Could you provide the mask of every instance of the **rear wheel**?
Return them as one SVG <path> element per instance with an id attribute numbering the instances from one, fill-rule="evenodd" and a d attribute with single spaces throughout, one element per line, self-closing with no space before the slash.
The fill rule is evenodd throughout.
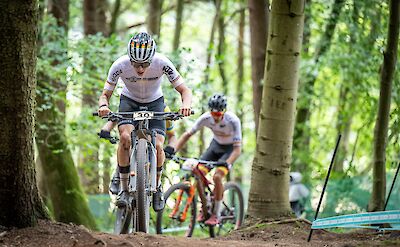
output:
<path id="1" fill-rule="evenodd" d="M 150 202 L 150 198 L 147 190 L 146 189 L 148 186 L 148 175 L 149 163 L 147 157 L 147 141 L 144 139 L 139 139 L 137 147 L 137 169 L 136 174 L 137 198 L 136 202 L 137 210 L 137 231 L 144 232 L 148 233 L 149 229 L 150 214 L 149 212 Z"/>
<path id="2" fill-rule="evenodd" d="M 161 211 L 157 213 L 156 230 L 157 234 L 178 235 L 184 233 L 186 237 L 191 237 L 193 233 L 195 227 L 196 221 L 196 196 L 194 191 L 190 191 L 191 189 L 190 184 L 182 182 L 171 186 L 165 193 L 164 197 L 165 199 L 165 208 Z M 190 204 L 186 203 L 193 192 L 192 198 L 192 202 Z M 184 210 L 185 206 L 188 206 L 188 208 L 185 215 Z"/>
<path id="3" fill-rule="evenodd" d="M 242 225 L 244 214 L 244 207 L 243 196 L 242 192 L 240 188 L 236 183 L 232 182 L 227 182 L 224 186 L 224 190 L 223 201 L 222 205 L 221 212 L 220 224 L 216 227 L 215 226 L 216 235 L 224 235 L 230 232 L 230 231 L 238 229 Z"/>

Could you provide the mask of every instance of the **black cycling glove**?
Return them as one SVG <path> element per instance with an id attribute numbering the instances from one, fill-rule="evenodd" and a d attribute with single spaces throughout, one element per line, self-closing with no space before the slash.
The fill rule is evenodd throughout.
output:
<path id="1" fill-rule="evenodd" d="M 171 146 L 166 146 L 164 149 L 164 151 L 167 157 L 170 157 L 174 155 L 175 153 L 175 149 Z"/>
<path id="2" fill-rule="evenodd" d="M 118 139 L 115 137 L 111 136 L 110 132 L 109 131 L 101 130 L 98 134 L 99 137 L 102 138 L 109 140 L 112 144 L 116 144 L 116 143 Z"/>

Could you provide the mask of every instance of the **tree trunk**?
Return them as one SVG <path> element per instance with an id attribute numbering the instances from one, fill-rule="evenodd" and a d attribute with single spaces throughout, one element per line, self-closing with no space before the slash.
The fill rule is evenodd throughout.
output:
<path id="1" fill-rule="evenodd" d="M 93 35 L 99 32 L 100 32 L 104 35 L 108 35 L 107 34 L 106 26 L 107 28 L 105 12 L 107 8 L 107 4 L 106 0 L 84 0 L 83 6 L 84 24 L 84 33 L 86 36 L 91 35 Z"/>
<path id="2" fill-rule="evenodd" d="M 288 197 L 289 183 L 289 169 L 291 161 L 291 155 L 299 74 L 299 68 L 303 29 L 305 0 L 297 0 L 293 1 L 272 1 L 271 19 L 266 61 L 265 78 L 265 84 L 263 89 L 262 106 L 259 122 L 259 128 L 257 138 L 257 146 L 252 171 L 248 213 L 251 217 L 283 217 L 291 214 Z M 268 180 L 268 186 L 265 185 Z"/>
<path id="3" fill-rule="evenodd" d="M 299 157 L 296 157 L 293 163 L 296 170 L 307 171 L 311 169 L 308 166 L 310 162 L 310 152 L 309 148 L 310 140 L 310 131 L 308 122 L 310 118 L 310 107 L 312 103 L 310 95 L 313 95 L 313 88 L 318 75 L 318 73 L 311 73 L 308 77 L 304 79 L 300 85 L 300 94 L 296 119 L 294 138 L 293 149 L 297 152 L 301 152 L 306 154 Z M 317 71 L 320 58 L 329 50 L 334 32 L 337 23 L 343 6 L 346 0 L 335 0 L 332 7 L 332 11 L 324 31 L 317 44 L 316 50 L 314 54 L 312 63 L 314 68 L 309 71 Z M 306 157 L 305 159 L 301 157 Z"/>
<path id="4" fill-rule="evenodd" d="M 180 40 L 182 28 L 182 21 L 184 4 L 184 0 L 177 0 L 176 18 L 176 22 L 175 26 L 173 44 L 173 52 L 176 52 L 179 48 L 180 44 Z M 178 67 L 177 68 L 178 70 Z"/>
<path id="5" fill-rule="evenodd" d="M 268 36 L 268 21 L 269 5 L 268 0 L 249 0 L 248 3 L 249 11 L 250 29 L 251 51 L 252 84 L 253 96 L 254 119 L 257 133 L 258 129 L 259 113 L 260 112 L 263 87 L 263 83 L 265 64 L 266 49 L 267 45 Z"/>
<path id="6" fill-rule="evenodd" d="M 0 81 L 0 89 L 2 93 L 2 98 L 0 108 L 0 118 L 2 122 L 2 130 L 0 134 L 0 182 L 1 186 L 0 193 L 0 225 L 8 227 L 28 227 L 36 225 L 38 219 L 44 219 L 48 217 L 39 195 L 36 183 L 34 161 L 34 144 L 33 140 L 34 126 L 35 89 L 36 85 L 35 69 L 36 65 L 36 41 L 38 17 L 37 1 L 1 1 L 0 6 L 0 31 L 2 35 L 2 45 L 0 45 L 0 57 L 2 65 L 2 75 Z"/>
<path id="7" fill-rule="evenodd" d="M 344 170 L 344 163 L 348 150 L 348 143 L 350 134 L 350 130 L 352 114 L 349 113 L 348 105 L 348 101 L 350 101 L 349 96 L 350 93 L 345 81 L 343 81 L 340 87 L 339 100 L 338 107 L 336 128 L 337 132 L 343 136 L 341 145 L 339 145 L 338 150 L 337 157 L 334 164 L 333 170 L 337 173 L 341 174 Z"/>
<path id="8" fill-rule="evenodd" d="M 225 12 L 221 11 L 220 12 L 218 20 L 218 29 L 219 33 L 218 42 L 217 55 L 216 53 L 218 67 L 222 82 L 223 94 L 226 95 L 228 94 L 228 82 L 227 80 L 224 65 L 225 67 L 225 57 L 226 53 L 225 44 L 225 30 L 224 17 L 224 13 Z M 218 0 L 220 5 L 222 5 L 223 0 Z"/>
<path id="9" fill-rule="evenodd" d="M 386 49 L 383 55 L 383 64 L 381 69 L 379 106 L 376 121 L 374 133 L 373 167 L 373 185 L 372 192 L 368 207 L 368 211 L 381 211 L 384 207 L 386 191 L 386 174 L 385 170 L 386 166 L 386 149 L 391 98 L 392 85 L 393 77 L 397 60 L 398 42 L 399 37 L 400 1 L 396 0 L 390 0 L 390 8 L 388 32 Z"/>
<path id="10" fill-rule="evenodd" d="M 100 178 L 98 152 L 93 150 L 99 150 L 99 143 L 89 146 L 93 152 L 86 152 L 88 151 L 85 145 L 81 146 L 79 154 L 80 155 L 78 167 L 82 181 L 87 193 L 97 193 L 100 187 Z M 83 12 L 84 18 L 84 33 L 86 37 L 99 33 L 99 32 L 106 36 L 105 26 L 106 27 L 104 12 L 105 5 L 104 0 L 85 0 Z M 82 83 L 82 106 L 88 107 L 91 109 L 97 109 L 97 95 L 93 93 L 98 90 L 99 86 L 97 82 L 98 81 L 88 80 Z M 86 53 L 83 53 L 84 64 L 83 65 L 83 73 L 88 74 L 92 71 L 96 71 L 95 64 L 88 61 Z M 87 169 L 82 169 L 82 167 L 91 167 L 88 174 Z"/>
<path id="11" fill-rule="evenodd" d="M 209 78 L 211 62 L 213 52 L 214 42 L 214 36 L 217 25 L 217 22 L 219 18 L 221 6 L 221 2 L 222 1 L 218 0 L 216 2 L 216 11 L 210 33 L 210 37 L 207 49 L 206 67 L 204 71 L 204 76 L 203 83 L 208 84 L 209 82 Z M 204 132 L 204 128 L 203 128 L 198 132 L 200 132 L 199 137 L 199 154 L 200 156 L 203 152 L 205 147 Z M 202 94 L 201 99 L 208 99 L 208 95 L 204 92 L 207 90 L 202 90 Z M 205 112 L 206 108 L 205 104 L 202 104 L 202 113 Z"/>
<path id="12" fill-rule="evenodd" d="M 173 43 L 172 47 L 174 53 L 179 54 L 180 40 L 181 35 L 182 31 L 182 24 L 184 5 L 184 0 L 177 0 L 176 17 L 176 18 Z M 185 126 L 183 121 L 179 121 L 178 125 L 177 123 L 178 129 L 178 135 L 179 135 L 183 134 L 186 130 L 186 126 Z M 187 156 L 188 152 L 188 145 L 185 145 L 180 151 L 183 156 Z M 179 72 L 180 67 L 180 63 L 179 62 L 176 66 L 176 67 Z M 176 105 L 176 99 L 175 97 L 172 103 L 172 105 Z"/>
<path id="13" fill-rule="evenodd" d="M 111 16 L 110 27 L 110 31 L 109 33 L 110 35 L 116 32 L 116 26 L 117 22 L 120 12 L 121 4 L 121 0 L 115 0 L 113 10 Z"/>
<path id="14" fill-rule="evenodd" d="M 109 34 L 108 26 L 107 23 L 107 19 L 106 14 L 108 9 L 108 5 L 107 0 L 97 0 L 98 6 L 98 8 L 96 12 L 96 24 L 98 32 L 101 32 L 104 36 L 108 36 Z"/>
<path id="15" fill-rule="evenodd" d="M 238 118 L 239 118 L 241 123 L 244 123 L 243 114 L 244 116 L 243 107 L 244 105 L 243 100 L 243 95 L 244 87 L 243 89 L 244 79 L 244 41 L 245 19 L 245 9 L 241 9 L 239 13 L 239 19 L 238 32 L 239 36 L 238 41 L 238 59 L 237 61 L 238 65 L 237 91 L 236 89 L 237 106 L 236 110 Z M 234 180 L 241 183 L 242 181 L 242 171 L 238 174 L 233 174 Z M 243 168 L 243 164 L 236 162 L 237 167 Z M 242 150 L 245 151 L 245 146 L 242 146 Z M 242 132 L 242 140 L 244 137 L 244 132 Z M 243 3 L 243 1 L 240 2 Z"/>
<path id="16" fill-rule="evenodd" d="M 91 228 L 95 228 L 95 221 L 90 211 L 85 196 L 80 185 L 79 178 L 76 170 L 74 164 L 65 133 L 65 112 L 66 90 L 66 78 L 62 81 L 57 81 L 43 74 L 39 74 L 38 83 L 39 93 L 37 99 L 38 106 L 37 111 L 37 115 L 38 125 L 36 133 L 36 142 L 39 149 L 39 154 L 47 185 L 54 210 L 54 215 L 56 220 L 68 223 L 71 222 L 84 225 Z M 49 12 L 54 15 L 58 22 L 65 31 L 65 39 L 67 39 L 67 27 L 69 12 L 69 0 L 64 0 L 56 1 L 49 2 Z M 61 51 L 54 57 L 66 56 L 67 49 Z M 61 61 L 56 59 L 51 63 L 55 66 L 59 66 Z M 58 90 L 64 90 L 61 97 Z M 57 95 L 57 97 L 51 97 Z"/>
<path id="17" fill-rule="evenodd" d="M 147 21 L 147 27 L 148 31 L 151 35 L 155 36 L 154 38 L 158 41 L 160 41 L 160 34 L 161 20 L 162 4 L 163 0 L 150 0 L 149 3 L 149 9 L 147 18 L 146 23 Z"/>

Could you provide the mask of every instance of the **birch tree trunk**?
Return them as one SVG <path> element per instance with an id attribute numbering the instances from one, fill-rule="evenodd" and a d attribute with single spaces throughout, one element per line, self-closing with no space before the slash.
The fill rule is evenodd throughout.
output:
<path id="1" fill-rule="evenodd" d="M 252 168 L 252 173 L 248 213 L 252 217 L 279 217 L 291 215 L 288 196 L 289 178 L 289 169 L 291 161 L 292 139 L 293 135 L 299 74 L 299 68 L 303 29 L 305 0 L 296 0 L 294 1 L 273 1 L 272 5 L 269 36 L 266 61 L 265 76 L 265 84 L 263 89 L 262 106 L 260 115 L 255 156 Z"/>
<path id="2" fill-rule="evenodd" d="M 249 12 L 250 28 L 251 53 L 252 83 L 253 98 L 254 118 L 256 129 L 256 133 L 258 130 L 258 125 L 261 103 L 265 64 L 265 59 L 268 36 L 268 22 L 269 4 L 267 0 L 249 0 L 248 3 Z"/>
<path id="3" fill-rule="evenodd" d="M 400 5 L 400 0 L 391 0 L 390 3 L 389 24 L 388 29 L 387 43 L 385 51 L 383 55 L 383 64 L 381 69 L 380 82 L 380 92 L 378 112 L 374 133 L 373 167 L 373 185 L 371 197 L 368 206 L 368 211 L 381 211 L 384 207 L 386 192 L 386 149 L 391 99 L 392 84 L 397 58 L 399 33 Z"/>
<path id="4" fill-rule="evenodd" d="M 0 108 L 0 118 L 2 122 L 2 129 L 0 136 L 0 225 L 8 227 L 28 227 L 36 225 L 38 219 L 48 218 L 39 194 L 35 177 L 34 154 L 34 119 L 36 78 L 35 74 L 36 60 L 36 43 L 38 7 L 37 1 L 1 1 L 0 6 L 0 31 L 2 35 L 2 41 L 0 45 L 0 58 L 3 72 L 0 81 L 0 89 L 2 93 Z"/>

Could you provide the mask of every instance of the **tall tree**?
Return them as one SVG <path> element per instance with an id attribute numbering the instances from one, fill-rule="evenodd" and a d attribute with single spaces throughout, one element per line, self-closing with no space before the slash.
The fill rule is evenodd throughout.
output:
<path id="1" fill-rule="evenodd" d="M 0 56 L 3 75 L 0 80 L 0 89 L 3 93 L 0 108 L 0 117 L 2 121 L 2 130 L 0 134 L 0 181 L 1 185 L 0 194 L 0 225 L 10 227 L 25 227 L 34 226 L 40 218 L 45 219 L 47 215 L 37 189 L 35 176 L 33 135 L 34 129 L 34 115 L 36 79 L 35 75 L 36 59 L 36 44 L 38 8 L 37 1 L 0 1 L 0 30 L 3 42 L 0 46 Z"/>
<path id="2" fill-rule="evenodd" d="M 85 0 L 84 3 L 83 13 L 84 19 L 84 33 L 86 38 L 90 39 L 90 36 L 99 33 L 103 35 L 107 35 L 105 14 L 106 0 Z M 86 179 L 81 179 L 95 186 L 84 186 L 87 188 L 94 188 L 95 191 L 90 192 L 98 192 L 99 179 L 101 178 L 100 174 L 104 175 L 105 184 L 108 184 L 109 179 L 108 172 L 100 173 L 98 163 L 98 152 L 93 150 L 98 150 L 99 148 L 98 142 L 94 145 L 89 145 L 91 150 L 87 150 L 86 145 L 82 145 L 80 154 L 81 162 L 78 167 L 87 166 L 93 167 L 89 170 L 92 176 L 89 176 L 80 168 L 80 175 Z M 101 78 L 94 80 L 85 80 L 82 84 L 82 106 L 88 107 L 91 109 L 97 109 L 97 95 L 93 93 L 101 86 Z M 83 52 L 84 65 L 83 66 L 83 73 L 96 78 L 98 77 L 96 67 L 96 63 L 91 62 L 88 54 L 89 50 Z M 105 162 L 105 169 L 108 170 L 107 166 L 109 162 Z"/>
<path id="3" fill-rule="evenodd" d="M 38 122 L 36 140 L 43 170 L 45 174 L 44 178 L 48 187 L 56 220 L 64 222 L 73 222 L 77 224 L 82 224 L 91 228 L 95 228 L 95 221 L 89 209 L 87 201 L 80 184 L 79 178 L 73 162 L 71 151 L 68 146 L 67 138 L 65 132 L 65 120 L 66 82 L 66 71 L 63 71 L 60 80 L 53 78 L 42 71 L 38 75 L 38 87 L 39 91 L 37 99 L 38 104 L 37 111 L 37 118 Z M 67 55 L 67 37 L 69 13 L 69 0 L 53 0 L 49 1 L 48 12 L 56 18 L 59 27 L 62 31 L 61 40 L 56 40 L 65 46 L 54 51 L 52 65 L 53 67 L 62 66 L 62 58 L 66 59 Z M 51 41 L 54 41 L 55 37 L 50 37 Z"/>
<path id="4" fill-rule="evenodd" d="M 121 0 L 115 0 L 113 8 L 111 15 L 110 28 L 109 34 L 112 34 L 116 32 L 116 27 L 117 21 L 121 11 Z"/>
<path id="5" fill-rule="evenodd" d="M 245 84 L 244 75 L 244 44 L 245 22 L 245 14 L 246 9 L 242 8 L 239 12 L 239 19 L 238 32 L 239 36 L 237 45 L 238 45 L 237 74 L 237 82 L 236 93 L 237 103 L 236 112 L 241 123 L 244 123 L 244 113 L 243 108 L 244 104 L 243 100 L 244 82 Z M 240 182 L 243 180 L 241 172 L 238 174 L 233 174 L 234 180 Z M 244 4 L 243 0 L 239 3 Z M 243 138 L 245 133 L 242 132 Z M 243 152 L 245 148 L 243 145 Z M 228 174 L 232 177 L 231 173 Z M 242 167 L 241 163 L 239 167 Z"/>
<path id="6" fill-rule="evenodd" d="M 177 0 L 176 16 L 176 20 L 174 33 L 173 46 L 173 51 L 179 50 L 178 49 L 180 45 L 180 40 L 182 29 L 182 24 L 184 4 L 184 0 Z"/>
<path id="7" fill-rule="evenodd" d="M 381 211 L 384 207 L 386 191 L 386 149 L 388 130 L 389 117 L 391 101 L 392 84 L 397 58 L 399 31 L 400 7 L 400 0 L 390 0 L 390 8 L 388 29 L 387 36 L 387 42 L 385 51 L 383 55 L 383 63 L 381 68 L 380 81 L 380 93 L 378 111 L 375 125 L 374 136 L 373 163 L 373 185 L 371 197 L 368 206 L 368 211 Z"/>
<path id="8" fill-rule="evenodd" d="M 237 110 L 237 114 L 239 118 L 241 123 L 243 123 L 243 114 L 244 116 L 243 107 L 243 99 L 244 71 L 244 42 L 245 20 L 245 10 L 244 8 L 240 10 L 239 15 L 239 19 L 238 32 L 239 36 L 238 41 L 238 49 L 237 70 L 238 73 L 237 78 L 237 91 L 236 89 L 237 97 L 237 101 L 239 106 Z"/>
<path id="9" fill-rule="evenodd" d="M 294 126 L 298 84 L 300 56 L 303 30 L 305 0 L 295 0 L 291 1 L 272 1 L 271 19 L 267 52 L 264 85 L 256 150 L 252 168 L 251 186 L 249 196 L 249 203 L 248 214 L 253 217 L 272 217 L 287 216 L 291 212 L 288 199 L 289 173 Z M 264 182 L 268 180 L 268 187 Z"/>
<path id="10" fill-rule="evenodd" d="M 268 0 L 249 0 L 248 3 L 249 12 L 250 28 L 251 54 L 252 82 L 254 119 L 256 127 L 256 131 L 258 131 L 259 111 L 260 113 L 262 93 L 265 63 L 266 50 L 268 37 L 267 38 L 268 30 L 268 21 L 269 5 Z"/>
<path id="11" fill-rule="evenodd" d="M 217 23 L 219 18 L 221 7 L 221 0 L 216 0 L 216 10 L 215 14 L 210 33 L 209 42 L 207 48 L 206 66 L 203 73 L 204 74 L 203 85 L 209 84 L 211 63 L 212 59 L 212 55 L 214 50 L 214 41 L 215 31 L 217 27 Z M 203 127 L 200 131 L 199 138 L 199 156 L 203 151 L 205 146 L 204 135 L 204 129 Z M 207 90 L 202 90 L 202 94 L 201 99 L 206 99 L 210 96 L 207 95 Z M 205 112 L 206 107 L 203 103 L 202 108 L 202 112 Z"/>
<path id="12" fill-rule="evenodd" d="M 152 35 L 154 35 L 158 42 L 159 40 L 160 42 L 160 34 L 161 22 L 162 6 L 163 0 L 150 0 L 149 3 L 149 9 L 147 18 L 146 23 L 147 21 L 147 26 L 148 32 Z"/>
<path id="13" fill-rule="evenodd" d="M 298 107 L 296 119 L 293 148 L 298 152 L 302 150 L 304 154 L 300 157 L 295 157 L 294 164 L 297 170 L 305 171 L 310 169 L 307 165 L 309 162 L 309 158 L 310 131 L 308 122 L 310 118 L 310 107 L 312 104 L 312 98 L 315 82 L 319 73 L 310 73 L 307 77 L 303 79 L 300 85 L 300 95 L 302 95 L 298 103 Z M 333 35 L 343 6 L 344 6 L 345 0 L 334 0 L 331 13 L 328 19 L 323 33 L 317 43 L 311 64 L 314 66 L 310 71 L 318 71 L 318 68 L 320 60 L 329 49 L 331 45 Z M 302 157 L 307 157 L 305 161 Z"/>
<path id="14" fill-rule="evenodd" d="M 225 17 L 225 8 L 220 7 L 222 8 L 221 9 L 218 20 L 218 30 L 219 34 L 218 39 L 218 44 L 216 56 L 216 60 L 218 64 L 219 72 L 221 77 L 222 83 L 223 92 L 226 96 L 228 93 L 228 80 L 226 76 L 225 69 L 226 44 L 225 43 L 225 25 L 224 21 Z M 221 6 L 223 6 L 223 0 L 217 0 L 221 2 Z"/>

